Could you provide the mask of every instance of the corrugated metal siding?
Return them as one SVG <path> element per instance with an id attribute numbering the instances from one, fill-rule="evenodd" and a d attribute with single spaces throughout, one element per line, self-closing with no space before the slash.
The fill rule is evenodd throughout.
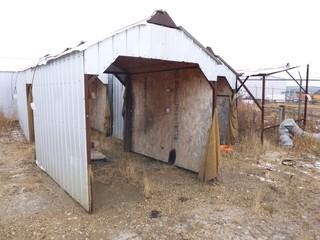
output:
<path id="1" fill-rule="evenodd" d="M 113 136 L 120 139 L 123 139 L 123 119 L 122 115 L 123 101 L 124 86 L 123 85 L 116 77 L 112 76 L 113 96 Z"/>
<path id="2" fill-rule="evenodd" d="M 66 191 L 88 211 L 90 206 L 89 199 L 90 195 L 88 186 L 89 182 L 88 175 L 86 132 L 85 105 L 84 75 L 83 70 L 83 54 L 77 52 L 57 59 L 37 68 L 33 83 L 34 114 L 35 130 L 35 137 L 37 164 L 46 172 Z"/>
<path id="3" fill-rule="evenodd" d="M 14 100 L 15 89 L 16 73 L 14 72 L 0 72 L 0 112 L 3 112 L 5 117 L 12 119 L 17 119 L 17 106 L 15 98 Z"/>
<path id="4" fill-rule="evenodd" d="M 29 142 L 29 131 L 28 118 L 27 103 L 26 88 L 26 84 L 31 82 L 33 71 L 34 70 L 29 69 L 22 72 L 18 72 L 17 75 L 17 81 L 16 79 L 15 85 L 17 92 L 17 104 L 18 116 L 19 122 L 25 137 Z"/>
<path id="5" fill-rule="evenodd" d="M 119 32 L 108 38 L 89 47 L 85 51 L 85 73 L 90 74 L 102 74 L 114 61 L 119 56 L 127 56 L 166 60 L 173 61 L 194 63 L 198 63 L 202 71 L 209 80 L 216 81 L 218 73 L 218 66 L 224 66 L 219 64 L 210 56 L 185 33 L 180 30 L 146 23 L 137 25 L 123 31 Z"/>

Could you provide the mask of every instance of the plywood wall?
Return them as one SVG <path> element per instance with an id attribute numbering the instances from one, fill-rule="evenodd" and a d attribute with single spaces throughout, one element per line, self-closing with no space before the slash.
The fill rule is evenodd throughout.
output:
<path id="1" fill-rule="evenodd" d="M 212 90 L 209 84 L 202 74 L 198 69 L 190 69 L 186 70 L 179 70 L 166 72 L 132 75 L 133 98 L 132 151 L 163 161 L 168 162 L 170 151 L 172 156 L 175 150 L 175 165 L 194 171 L 198 171 L 200 162 L 208 136 L 208 130 L 211 124 L 212 110 Z"/>
<path id="2" fill-rule="evenodd" d="M 110 135 L 111 133 L 111 116 L 110 107 L 107 95 L 107 87 L 98 79 L 97 79 L 92 83 L 91 90 L 90 102 L 91 108 L 90 107 L 91 113 L 91 127 L 97 130 L 106 135 Z"/>
<path id="3" fill-rule="evenodd" d="M 232 95 L 232 90 L 229 85 L 227 80 L 225 78 L 219 77 L 217 83 L 216 81 L 217 87 L 217 107 L 219 124 L 220 138 L 220 143 L 223 144 L 230 144 L 229 127 L 229 114 L 230 106 L 229 99 Z"/>

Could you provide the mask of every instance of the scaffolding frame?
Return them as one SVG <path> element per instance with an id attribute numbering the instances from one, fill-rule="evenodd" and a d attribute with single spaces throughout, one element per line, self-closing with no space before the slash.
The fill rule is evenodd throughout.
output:
<path id="1" fill-rule="evenodd" d="M 298 68 L 302 66 L 289 67 L 285 69 L 268 73 L 261 73 L 249 75 L 244 78 L 246 79 L 240 79 L 239 75 L 237 76 L 236 87 L 236 94 L 243 88 L 245 89 L 251 98 L 260 110 L 261 112 L 260 138 L 262 145 L 264 141 L 264 134 L 265 130 L 274 128 L 279 127 L 280 124 L 275 125 L 265 126 L 265 104 L 266 82 L 266 77 L 276 74 L 285 72 L 289 75 L 290 79 L 294 81 L 299 87 L 299 98 L 298 103 L 301 107 L 301 90 L 305 94 L 304 105 L 304 111 L 303 118 L 299 120 L 300 114 L 300 106 L 299 108 L 298 119 L 295 119 L 296 122 L 300 122 L 303 121 L 303 128 L 306 128 L 307 119 L 308 97 L 307 99 L 309 84 L 309 64 L 307 64 L 306 69 L 305 87 L 302 86 L 302 78 L 299 72 L 300 80 L 300 84 L 293 76 L 289 71 Z M 253 77 L 261 77 L 262 86 L 262 90 L 261 105 L 259 102 L 254 96 L 246 85 L 246 82 Z M 238 81 L 241 84 L 238 88 Z"/>

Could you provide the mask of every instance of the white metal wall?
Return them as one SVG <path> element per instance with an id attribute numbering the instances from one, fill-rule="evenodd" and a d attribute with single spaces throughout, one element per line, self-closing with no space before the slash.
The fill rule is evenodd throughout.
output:
<path id="1" fill-rule="evenodd" d="M 37 68 L 33 82 L 34 115 L 35 129 L 35 139 L 37 163 L 39 167 L 49 174 L 55 181 L 88 211 L 90 208 L 90 201 L 91 197 L 89 183 L 90 185 L 87 160 L 86 125 L 85 110 L 85 92 L 84 85 L 83 52 L 76 52 L 48 62 L 47 64 Z"/>
<path id="2" fill-rule="evenodd" d="M 12 119 L 17 119 L 17 106 L 16 101 L 14 98 L 15 89 L 16 73 L 14 72 L 0 72 L 0 112 L 3 112 L 5 117 Z"/>
<path id="3" fill-rule="evenodd" d="M 34 70 L 30 69 L 17 73 L 17 79 L 15 82 L 15 86 L 17 93 L 17 103 L 18 117 L 20 125 L 25 137 L 29 142 L 29 133 L 28 116 L 27 105 L 26 84 L 28 83 L 32 84 L 31 83 L 33 71 Z"/>
<path id="4" fill-rule="evenodd" d="M 223 63 L 219 63 L 210 56 L 184 32 L 180 30 L 146 23 L 141 23 L 112 35 L 112 36 L 89 47 L 85 51 L 85 73 L 90 74 L 102 74 L 115 60 L 119 56 L 127 56 L 166 60 L 182 62 L 198 63 L 202 71 L 209 81 L 216 81 L 218 74 L 222 74 L 223 70 L 224 69 L 217 66 L 223 66 Z"/>
<path id="5" fill-rule="evenodd" d="M 123 118 L 122 114 L 123 102 L 124 87 L 123 85 L 116 77 L 112 76 L 113 96 L 113 136 L 120 139 L 123 139 Z"/>

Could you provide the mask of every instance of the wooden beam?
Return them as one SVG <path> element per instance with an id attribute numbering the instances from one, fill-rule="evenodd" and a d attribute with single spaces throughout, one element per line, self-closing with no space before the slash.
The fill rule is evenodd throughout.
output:
<path id="1" fill-rule="evenodd" d="M 133 97 L 132 80 L 130 75 L 127 75 L 126 83 L 125 87 L 124 102 L 123 116 L 124 118 L 124 132 L 123 141 L 124 151 L 128 152 L 132 150 L 132 140 L 133 112 L 134 105 L 133 104 Z"/>

